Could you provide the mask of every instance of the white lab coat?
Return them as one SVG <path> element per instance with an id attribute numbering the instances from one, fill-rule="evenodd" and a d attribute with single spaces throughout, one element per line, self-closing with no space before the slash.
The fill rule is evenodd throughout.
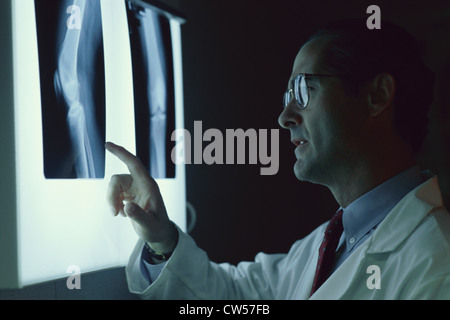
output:
<path id="1" fill-rule="evenodd" d="M 309 296 L 314 276 L 320 244 L 327 223 L 323 224 L 306 237 L 294 243 L 288 254 L 269 254 L 259 253 L 253 262 L 241 262 L 236 267 L 226 263 L 218 264 L 211 262 L 204 251 L 197 247 L 192 238 L 180 231 L 179 242 L 172 256 L 155 282 L 147 287 L 140 272 L 140 255 L 143 245 L 142 241 L 138 242 L 126 269 L 130 291 L 139 295 L 144 299 L 341 299 L 450 299 L 450 215 L 443 205 L 436 176 L 422 184 L 405 196 L 392 210 L 368 239 L 355 250 L 315 293 L 312 297 Z"/>

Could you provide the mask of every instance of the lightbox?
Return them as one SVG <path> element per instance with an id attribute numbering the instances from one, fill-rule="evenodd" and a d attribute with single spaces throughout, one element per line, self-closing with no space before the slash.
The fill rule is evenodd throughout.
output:
<path id="1" fill-rule="evenodd" d="M 170 156 L 175 146 L 171 139 L 171 131 L 184 127 L 180 25 L 184 22 L 177 14 L 152 2 L 128 0 L 9 0 L 0 2 L 1 61 L 0 92 L 1 113 L 0 122 L 0 139 L 2 151 L 0 155 L 0 197 L 2 204 L 0 230 L 0 288 L 15 288 L 69 276 L 68 268 L 74 265 L 79 267 L 81 273 L 125 265 L 138 238 L 127 218 L 112 217 L 106 202 L 106 189 L 112 174 L 128 173 L 126 166 L 104 149 L 105 142 L 110 141 L 123 146 L 140 157 L 158 183 L 170 218 L 184 230 L 186 225 L 185 167 L 181 164 L 173 164 Z"/>

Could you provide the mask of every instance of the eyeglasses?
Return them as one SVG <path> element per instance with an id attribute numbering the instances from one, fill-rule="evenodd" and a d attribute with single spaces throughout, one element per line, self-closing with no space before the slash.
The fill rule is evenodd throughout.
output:
<path id="1" fill-rule="evenodd" d="M 306 77 L 322 76 L 323 77 L 341 77 L 341 75 L 317 74 L 299 73 L 291 82 L 293 89 L 289 89 L 284 93 L 283 98 L 283 103 L 284 109 L 290 103 L 293 98 L 295 98 L 298 107 L 302 110 L 306 108 L 310 99 L 310 92 Z"/>

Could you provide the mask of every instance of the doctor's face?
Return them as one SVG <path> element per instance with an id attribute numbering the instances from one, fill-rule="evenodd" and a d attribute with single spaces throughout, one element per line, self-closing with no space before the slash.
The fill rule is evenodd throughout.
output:
<path id="1" fill-rule="evenodd" d="M 295 175 L 299 180 L 322 184 L 327 186 L 337 179 L 342 179 L 343 174 L 351 170 L 354 162 L 360 155 L 360 145 L 363 140 L 364 124 L 365 118 L 362 98 L 355 93 L 351 94 L 344 91 L 341 77 L 317 76 L 311 76 L 305 75 L 306 82 L 309 92 L 309 100 L 306 108 L 301 109 L 295 98 L 291 99 L 278 118 L 280 126 L 290 130 L 291 140 L 295 147 L 294 152 L 296 159 L 294 166 Z M 327 51 L 328 39 L 316 39 L 304 45 L 298 54 L 294 62 L 292 74 L 289 80 L 287 89 L 293 89 L 293 81 L 299 73 L 333 75 L 326 66 L 324 53 Z"/>

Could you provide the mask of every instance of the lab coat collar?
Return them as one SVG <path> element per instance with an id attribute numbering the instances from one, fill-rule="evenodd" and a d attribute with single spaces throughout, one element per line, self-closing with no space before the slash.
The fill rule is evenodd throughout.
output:
<path id="1" fill-rule="evenodd" d="M 370 241 L 366 254 L 390 252 L 396 250 L 401 243 L 405 240 L 429 213 L 433 208 L 442 207 L 443 203 L 438 183 L 437 177 L 432 175 L 429 171 L 423 172 L 424 180 L 428 179 L 408 194 L 396 205 L 379 226 L 372 236 L 368 241 Z"/>

